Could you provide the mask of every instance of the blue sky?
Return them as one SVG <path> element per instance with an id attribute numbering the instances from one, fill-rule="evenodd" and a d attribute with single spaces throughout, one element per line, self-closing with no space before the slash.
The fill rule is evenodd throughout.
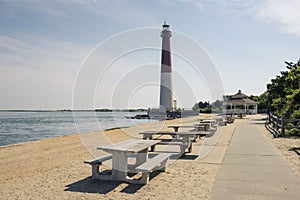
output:
<path id="1" fill-rule="evenodd" d="M 221 80 L 224 94 L 234 94 L 240 88 L 244 93 L 258 95 L 265 91 L 267 83 L 282 70 L 285 70 L 283 60 L 294 61 L 299 60 L 300 44 L 300 1 L 296 0 L 171 0 L 136 1 L 118 0 L 114 1 L 80 0 L 50 1 L 28 0 L 0 0 L 0 109 L 52 109 L 77 108 L 114 107 L 155 107 L 158 102 L 158 92 L 160 53 L 158 49 L 150 49 L 132 53 L 124 56 L 111 65 L 111 70 L 102 80 L 115 80 L 114 91 L 111 85 L 102 84 L 97 75 L 94 81 L 89 81 L 89 75 L 100 74 L 92 71 L 81 81 L 82 70 L 92 62 L 94 67 L 99 65 L 98 72 L 104 69 L 99 63 L 112 55 L 118 55 L 118 46 L 110 47 L 107 38 L 123 37 L 125 31 L 132 33 L 127 41 L 120 42 L 120 48 L 130 47 L 136 41 L 151 40 L 154 47 L 159 46 L 161 41 L 159 30 L 164 20 L 169 23 L 173 32 L 172 45 L 178 52 L 182 50 L 178 44 L 186 38 L 198 44 L 205 52 L 197 50 L 201 54 L 208 56 L 212 63 L 205 66 L 213 68 L 217 71 L 216 78 L 216 88 Z M 212 84 L 203 77 L 194 77 L 190 65 L 179 56 L 173 55 L 174 81 L 174 87 L 175 95 L 182 107 L 191 107 L 196 100 L 215 100 L 211 90 Z M 157 28 L 144 34 L 140 34 L 134 29 L 142 29 L 148 27 Z M 107 45 L 107 51 L 97 51 L 97 47 L 102 48 L 101 44 Z M 128 76 L 118 74 L 122 69 Z M 140 82 L 131 81 L 140 76 Z M 199 56 L 205 65 L 206 58 Z M 193 54 L 192 50 L 181 53 Z M 79 95 L 75 92 L 81 87 Z M 134 73 L 128 74 L 132 69 Z M 109 56 L 104 54 L 110 52 Z"/>

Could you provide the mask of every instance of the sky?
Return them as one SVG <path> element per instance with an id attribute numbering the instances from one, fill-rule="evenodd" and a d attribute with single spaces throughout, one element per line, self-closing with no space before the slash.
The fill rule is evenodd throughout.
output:
<path id="1" fill-rule="evenodd" d="M 284 61 L 296 62 L 300 57 L 300 1 L 296 0 L 141 0 L 63 0 L 44 1 L 40 0 L 0 0 L 0 109 L 82 109 L 105 108 L 138 108 L 157 107 L 159 99 L 161 26 L 166 20 L 172 32 L 171 45 L 172 53 L 174 97 L 182 108 L 191 108 L 196 101 L 213 101 L 225 94 L 235 94 L 240 88 L 246 95 L 259 95 L 266 90 L 266 84 L 280 72 L 286 69 Z"/>

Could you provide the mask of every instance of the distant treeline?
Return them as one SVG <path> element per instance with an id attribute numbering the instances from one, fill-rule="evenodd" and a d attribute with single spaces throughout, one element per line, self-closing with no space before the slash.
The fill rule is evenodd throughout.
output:
<path id="1" fill-rule="evenodd" d="M 73 110 L 69 109 L 55 110 L 0 110 L 0 112 L 95 112 L 93 111 L 98 112 L 147 112 L 147 109 L 139 108 L 141 109 L 103 109 L 83 110 Z"/>
<path id="2" fill-rule="evenodd" d="M 223 100 L 216 100 L 216 101 L 211 103 L 208 101 L 203 101 L 205 102 L 200 101 L 194 104 L 194 106 L 192 108 L 193 111 L 196 111 L 202 113 L 221 113 L 222 111 Z"/>
<path id="3" fill-rule="evenodd" d="M 147 109 L 139 108 L 141 109 L 95 109 L 96 112 L 147 112 Z"/>

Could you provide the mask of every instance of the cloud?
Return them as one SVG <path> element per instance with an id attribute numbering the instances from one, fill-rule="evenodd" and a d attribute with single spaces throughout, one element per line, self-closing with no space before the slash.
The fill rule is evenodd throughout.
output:
<path id="1" fill-rule="evenodd" d="M 77 17 L 81 18 L 82 16 L 91 15 L 104 17 L 111 20 L 127 25 L 139 26 L 147 24 L 152 26 L 160 22 L 156 15 L 154 15 L 143 8 L 140 3 L 135 3 L 131 1 L 127 0 L 102 1 L 92 0 L 67 0 L 63 1 L 59 0 L 48 1 L 32 0 L 11 0 L 9 1 L 4 1 L 2 6 L 0 14 L 1 16 L 10 18 L 15 16 L 18 10 L 22 11 L 27 10 L 51 16 L 69 18 Z M 80 12 L 80 16 L 76 15 Z"/>
<path id="2" fill-rule="evenodd" d="M 51 40 L 35 35 L 31 35 L 11 32 L 9 36 L 4 34 L 0 35 L 0 46 L 1 66 L 5 63 L 15 63 L 16 60 L 22 61 L 23 67 L 27 66 L 28 67 L 34 68 L 34 66 L 40 66 L 40 60 L 44 63 L 42 68 L 47 68 L 49 67 L 53 69 L 56 65 L 49 65 L 49 63 L 57 62 L 61 64 L 64 63 L 63 66 L 70 65 L 70 66 L 80 62 L 89 51 L 90 47 L 75 43 L 72 44 L 68 42 L 62 41 L 57 41 Z M 19 65 L 15 64 L 13 65 L 16 67 Z"/>
<path id="3" fill-rule="evenodd" d="M 78 68 L 83 59 L 89 53 L 89 48 L 78 44 L 71 44 L 60 41 L 52 41 L 34 36 L 30 36 L 18 33 L 10 36 L 4 35 L 0 35 L 0 78 L 1 82 L 0 87 L 1 95 L 0 93 L 1 100 L 0 109 L 36 109 L 71 108 L 72 90 Z"/>
<path id="4" fill-rule="evenodd" d="M 128 1 L 112 1 L 70 0 L 62 1 L 56 0 L 50 1 L 28 0 L 5 0 L 1 3 L 0 10 L 0 23 L 3 24 L 0 35 L 0 80 L 1 100 L 0 109 L 5 109 L 26 108 L 30 109 L 49 108 L 71 108 L 71 103 L 73 86 L 78 69 L 86 56 L 94 45 L 101 40 L 102 32 L 107 37 L 105 29 L 109 30 L 114 26 L 122 24 L 126 27 L 142 26 L 143 25 L 152 26 L 156 24 L 156 17 L 146 10 L 138 3 L 131 3 Z M 100 34 L 96 28 L 90 35 L 100 35 L 87 42 L 65 37 L 66 33 L 64 31 L 68 29 L 69 32 L 78 31 L 78 35 L 88 37 L 86 32 L 76 29 L 74 22 L 80 22 L 88 19 L 98 23 Z M 66 25 L 66 29 L 59 29 Z M 58 34 L 54 33 L 57 28 Z M 40 23 L 41 18 L 44 23 Z M 102 57 L 97 57 L 99 61 Z M 28 24 L 20 24 L 24 22 Z"/>
<path id="5" fill-rule="evenodd" d="M 29 53 L 31 52 L 31 48 L 29 48 L 29 44 L 19 39 L 3 35 L 0 35 L 0 50 L 5 51 L 13 51 L 15 53 L 24 54 Z"/>
<path id="6" fill-rule="evenodd" d="M 249 15 L 266 23 L 274 24 L 279 27 L 282 31 L 299 36 L 300 36 L 300 1 L 298 0 L 254 0 L 250 1 L 246 0 L 177 0 L 178 3 L 184 3 L 193 5 L 201 11 L 208 9 L 217 9 L 220 11 L 245 13 L 243 14 Z"/>
<path id="7" fill-rule="evenodd" d="M 187 4 L 191 4 L 197 8 L 201 11 L 205 10 L 203 9 L 211 8 L 224 7 L 228 7 L 238 5 L 246 4 L 249 1 L 245 0 L 179 0 L 175 1 L 172 2 L 174 2 Z M 167 2 L 169 1 L 164 1 Z"/>
<path id="8" fill-rule="evenodd" d="M 139 4 L 135 4 L 131 1 L 121 0 L 118 0 L 114 1 L 96 1 L 90 2 L 84 6 L 85 10 L 96 15 L 104 16 L 105 17 L 114 21 L 125 24 L 131 24 L 135 26 L 139 26 L 147 24 L 148 26 L 150 25 L 154 25 L 160 23 L 160 22 L 156 15 L 155 15 L 150 12 L 149 12 L 143 8 L 141 8 Z"/>
<path id="9" fill-rule="evenodd" d="M 300 1 L 298 0 L 267 0 L 257 11 L 256 17 L 263 20 L 267 22 L 273 23 L 277 25 L 284 31 L 295 35 L 300 36 Z"/>

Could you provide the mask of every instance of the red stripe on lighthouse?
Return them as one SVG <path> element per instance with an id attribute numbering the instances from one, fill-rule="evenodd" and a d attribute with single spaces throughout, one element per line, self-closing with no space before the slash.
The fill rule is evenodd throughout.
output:
<path id="1" fill-rule="evenodd" d="M 171 58 L 171 52 L 166 50 L 162 50 L 161 68 L 161 71 L 162 73 L 167 72 L 172 72 L 172 68 L 171 65 L 172 67 Z"/>

